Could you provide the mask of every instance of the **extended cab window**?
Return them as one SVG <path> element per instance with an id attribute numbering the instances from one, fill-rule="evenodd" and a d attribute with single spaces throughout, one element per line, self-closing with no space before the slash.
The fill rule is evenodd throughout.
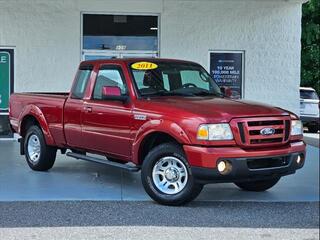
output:
<path id="1" fill-rule="evenodd" d="M 119 87 L 122 95 L 127 95 L 127 88 L 125 82 L 125 80 L 123 76 L 122 71 L 119 67 L 113 66 L 106 66 L 99 70 L 99 72 L 96 81 L 93 94 L 93 99 L 98 100 L 102 100 L 103 98 L 102 97 L 103 87 L 108 87 L 106 86 L 113 87 Z"/>
<path id="2" fill-rule="evenodd" d="M 72 91 L 71 98 L 78 99 L 82 99 L 84 96 L 87 85 L 89 81 L 92 69 L 92 67 L 83 67 L 78 70 L 77 76 L 75 81 L 75 85 L 73 87 Z"/>

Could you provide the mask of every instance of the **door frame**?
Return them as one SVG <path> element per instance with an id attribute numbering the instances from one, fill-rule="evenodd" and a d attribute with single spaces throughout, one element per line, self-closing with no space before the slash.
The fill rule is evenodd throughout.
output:
<path id="1" fill-rule="evenodd" d="M 81 135 L 84 140 L 87 137 L 83 134 L 97 134 L 97 132 L 85 131 L 86 123 L 85 125 L 86 115 L 93 114 L 95 113 L 94 107 L 99 107 L 105 109 L 121 109 L 121 111 L 126 110 L 129 116 L 129 122 L 127 122 L 129 137 L 131 137 L 131 134 L 132 122 L 132 101 L 128 101 L 128 105 L 126 108 L 125 104 L 117 101 L 107 100 L 96 100 L 93 98 L 94 90 L 98 76 L 100 70 L 103 70 L 103 67 L 106 66 L 110 67 L 110 69 L 114 68 L 115 69 L 119 69 L 121 72 L 121 76 L 124 82 L 128 88 L 128 80 L 125 74 L 125 68 L 122 64 L 116 63 L 102 63 L 95 66 L 96 76 L 95 80 L 93 85 L 89 88 L 91 93 L 91 97 L 87 97 L 83 98 L 83 109 L 87 106 L 92 107 L 93 111 L 90 113 L 86 112 L 83 110 L 82 114 L 81 125 Z M 131 154 L 132 148 L 130 143 L 131 139 L 127 141 L 130 149 L 129 148 L 128 154 L 130 155 L 125 155 L 114 152 L 107 152 L 100 149 L 94 149 L 94 151 L 105 154 L 108 154 L 112 156 L 119 157 L 122 159 L 128 160 L 131 158 Z M 115 135 L 104 135 L 105 137 L 109 136 L 109 138 Z M 86 150 L 87 143 L 85 146 L 80 146 Z M 131 98 L 129 91 L 128 93 L 129 98 Z M 94 148 L 90 148 L 91 151 Z"/>
<path id="2" fill-rule="evenodd" d="M 97 56 L 106 57 L 106 59 L 113 58 L 124 58 L 124 55 L 133 55 L 129 57 L 131 58 L 145 57 L 148 58 L 154 58 L 158 57 L 157 51 L 147 51 L 139 50 L 141 51 L 129 50 L 124 50 L 126 51 L 120 50 L 83 50 L 82 52 L 81 61 L 82 61 L 86 60 L 86 56 Z"/>

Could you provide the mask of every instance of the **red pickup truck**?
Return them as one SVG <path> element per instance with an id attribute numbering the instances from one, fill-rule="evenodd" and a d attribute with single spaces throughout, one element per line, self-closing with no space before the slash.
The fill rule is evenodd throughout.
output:
<path id="1" fill-rule="evenodd" d="M 85 61 L 80 64 L 70 93 L 17 93 L 12 95 L 10 101 L 10 122 L 13 130 L 21 135 L 21 154 L 25 154 L 28 165 L 35 171 L 45 171 L 51 168 L 55 161 L 57 149 L 71 157 L 113 166 L 132 171 L 141 171 L 141 177 L 144 188 L 151 198 L 162 204 L 173 205 L 180 205 L 192 200 L 198 196 L 204 184 L 218 182 L 232 182 L 242 189 L 250 191 L 264 191 L 274 186 L 282 176 L 292 174 L 304 165 L 306 150 L 303 140 L 301 121 L 294 114 L 279 108 L 253 102 L 227 99 L 208 73 L 199 64 L 187 61 L 163 59 L 113 59 L 109 60 Z"/>

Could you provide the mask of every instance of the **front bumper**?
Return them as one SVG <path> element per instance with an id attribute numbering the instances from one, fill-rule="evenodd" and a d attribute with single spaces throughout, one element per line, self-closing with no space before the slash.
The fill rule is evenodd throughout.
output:
<path id="1" fill-rule="evenodd" d="M 206 148 L 204 147 L 184 146 L 184 149 L 191 167 L 192 173 L 196 180 L 199 182 L 207 183 L 212 182 L 229 182 L 267 179 L 274 177 L 287 175 L 295 173 L 296 170 L 303 167 L 306 152 L 305 151 L 305 144 L 302 140 L 298 142 L 290 143 L 288 146 L 284 147 L 265 150 L 247 150 L 236 147 Z M 265 167 L 251 168 L 249 162 L 262 160 L 265 164 L 270 158 L 276 158 L 284 161 L 282 165 L 271 166 Z M 217 169 L 217 163 L 222 160 L 227 161 L 232 164 L 232 170 L 227 175 L 220 173 Z M 296 161 L 297 156 L 303 156 L 303 160 L 299 165 Z"/>

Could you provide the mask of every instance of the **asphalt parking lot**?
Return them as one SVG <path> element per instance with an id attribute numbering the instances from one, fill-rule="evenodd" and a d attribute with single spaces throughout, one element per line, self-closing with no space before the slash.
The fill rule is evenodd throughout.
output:
<path id="1" fill-rule="evenodd" d="M 211 239 L 228 240 L 232 239 L 243 240 L 266 240 L 270 239 L 285 240 L 318 240 L 319 230 L 319 208 L 318 203 L 312 202 L 306 203 L 224 202 L 193 202 L 183 207 L 168 207 L 159 205 L 152 202 L 114 201 L 100 201 L 96 202 L 88 201 L 57 201 L 43 202 L 0 202 L 0 239 L 7 240 L 31 240 L 38 239 L 53 240 L 70 239 L 74 240 L 103 239 L 128 239 L 132 240 L 153 239 L 178 240 Z"/>
<path id="2" fill-rule="evenodd" d="M 75 239 L 190 239 L 235 239 L 242 240 L 255 239 L 296 239 L 315 240 L 319 239 L 319 148 L 308 145 L 305 167 L 293 175 L 285 177 L 273 188 L 267 192 L 257 193 L 251 193 L 240 190 L 232 184 L 215 184 L 207 185 L 199 197 L 194 202 L 182 207 L 171 207 L 161 206 L 151 201 L 142 188 L 139 173 L 130 173 L 117 169 L 69 158 L 59 154 L 54 167 L 49 172 L 35 172 L 29 169 L 23 157 L 19 155 L 19 143 L 1 141 L 0 149 L 0 239 L 10 240 L 15 239 L 44 239 L 48 240 Z"/>
<path id="3" fill-rule="evenodd" d="M 24 157 L 19 155 L 19 144 L 16 142 L 0 142 L 0 188 L 1 192 L 0 197 L 0 201 L 44 201 L 67 200 L 81 200 L 104 201 L 114 200 L 119 201 L 123 200 L 136 201 L 150 201 L 149 196 L 145 193 L 140 180 L 140 173 L 129 173 L 125 171 L 107 166 L 91 163 L 85 161 L 77 160 L 59 154 L 53 168 L 47 172 L 35 172 L 30 169 L 26 163 Z M 242 191 L 232 184 L 215 184 L 207 185 L 197 199 L 197 201 L 255 201 L 294 202 L 319 201 L 319 149 L 308 145 L 306 165 L 294 175 L 283 177 L 277 185 L 267 192 L 255 193 Z"/>

